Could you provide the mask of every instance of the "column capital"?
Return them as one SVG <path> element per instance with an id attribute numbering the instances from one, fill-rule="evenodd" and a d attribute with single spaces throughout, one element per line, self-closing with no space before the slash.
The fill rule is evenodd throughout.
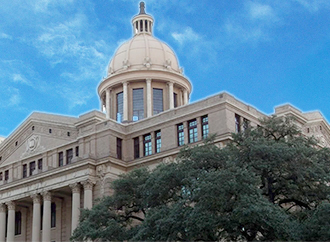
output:
<path id="1" fill-rule="evenodd" d="M 147 82 L 151 83 L 152 79 L 150 78 L 146 78 L 146 82 Z"/>
<path id="2" fill-rule="evenodd" d="M 51 192 L 47 191 L 46 191 L 42 193 L 43 199 L 45 201 L 51 201 Z"/>
<path id="3" fill-rule="evenodd" d="M 6 204 L 8 208 L 8 210 L 15 210 L 16 205 L 15 202 L 11 201 L 7 202 L 6 203 Z"/>
<path id="4" fill-rule="evenodd" d="M 80 191 L 81 185 L 78 183 L 73 183 L 75 184 L 70 184 L 69 186 L 71 189 L 73 193 L 80 193 Z"/>
<path id="5" fill-rule="evenodd" d="M 4 203 L 0 203 L 0 212 L 6 212 L 6 205 Z"/>
<path id="6" fill-rule="evenodd" d="M 86 190 L 92 190 L 92 189 L 95 184 L 95 182 L 89 179 L 88 180 L 82 181 L 81 183 L 83 186 L 85 191 Z"/>
<path id="7" fill-rule="evenodd" d="M 40 204 L 41 202 L 41 196 L 38 194 L 35 194 L 31 195 L 31 197 L 33 201 L 33 203 L 37 203 Z"/>

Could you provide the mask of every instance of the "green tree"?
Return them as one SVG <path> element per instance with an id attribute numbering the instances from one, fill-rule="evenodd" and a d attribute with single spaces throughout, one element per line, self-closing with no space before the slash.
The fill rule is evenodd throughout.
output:
<path id="1" fill-rule="evenodd" d="M 319 148 L 314 140 L 302 136 L 292 120 L 273 117 L 262 122 L 262 126 L 250 129 L 238 134 L 233 134 L 233 141 L 223 149 L 218 148 L 210 139 L 202 146 L 186 147 L 181 151 L 176 163 L 162 164 L 150 172 L 147 168 L 140 168 L 122 176 L 112 184 L 113 196 L 104 198 L 92 209 L 83 211 L 78 228 L 74 231 L 73 240 L 93 239 L 116 240 L 249 240 L 329 240 L 330 225 L 325 220 L 330 211 L 329 203 L 323 203 L 328 200 L 329 188 L 329 166 L 330 150 Z"/>

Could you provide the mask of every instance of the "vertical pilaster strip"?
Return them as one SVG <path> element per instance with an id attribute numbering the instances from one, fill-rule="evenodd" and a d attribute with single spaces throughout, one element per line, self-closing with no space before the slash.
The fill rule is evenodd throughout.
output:
<path id="1" fill-rule="evenodd" d="M 108 87 L 106 90 L 106 118 L 109 119 L 110 117 L 110 110 L 111 112 L 110 105 L 110 90 Z"/>
<path id="2" fill-rule="evenodd" d="M 6 203 L 8 208 L 8 214 L 7 231 L 7 242 L 14 242 L 15 238 L 15 204 L 13 201 L 9 201 L 11 202 Z"/>
<path id="3" fill-rule="evenodd" d="M 146 78 L 146 83 L 147 91 L 146 89 L 147 99 L 147 117 L 151 117 L 152 115 L 152 103 L 153 105 L 151 93 L 152 92 L 151 85 L 151 80 L 149 77 L 147 80 Z"/>
<path id="4" fill-rule="evenodd" d="M 69 186 L 72 190 L 72 219 L 71 234 L 73 234 L 73 232 L 77 227 L 79 222 L 80 210 L 80 184 L 76 183 Z"/>
<path id="5" fill-rule="evenodd" d="M 41 228 L 40 227 L 41 223 L 40 219 L 41 221 L 41 199 L 40 195 L 36 194 L 30 197 L 33 199 L 33 211 L 32 230 L 32 241 L 35 242 L 39 242 L 40 240 L 40 232 Z"/>
<path id="6" fill-rule="evenodd" d="M 173 82 L 169 82 L 168 84 L 169 88 L 169 109 L 173 109 L 174 107 L 174 102 L 173 87 Z"/>
<path id="7" fill-rule="evenodd" d="M 0 205 L 0 242 L 5 242 L 5 238 L 6 230 L 5 232 L 6 226 L 5 227 L 6 222 L 6 205 L 2 203 Z"/>
<path id="8" fill-rule="evenodd" d="M 123 85 L 123 121 L 128 121 L 128 89 L 127 91 L 128 87 L 128 83 L 126 82 L 124 82 Z"/>
<path id="9" fill-rule="evenodd" d="M 51 193 L 47 191 L 42 194 L 43 196 L 43 218 L 42 227 L 43 225 L 42 232 L 42 241 L 45 242 L 50 242 L 51 238 Z"/>

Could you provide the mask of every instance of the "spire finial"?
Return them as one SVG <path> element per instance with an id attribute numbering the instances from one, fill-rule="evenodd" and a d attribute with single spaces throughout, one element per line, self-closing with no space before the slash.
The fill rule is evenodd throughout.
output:
<path id="1" fill-rule="evenodd" d="M 138 14 L 146 14 L 145 9 L 145 3 L 144 2 L 140 2 L 140 13 Z"/>

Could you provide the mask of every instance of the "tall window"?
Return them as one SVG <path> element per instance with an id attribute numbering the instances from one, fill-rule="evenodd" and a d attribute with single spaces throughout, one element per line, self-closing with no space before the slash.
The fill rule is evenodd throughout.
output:
<path id="1" fill-rule="evenodd" d="M 208 137 L 209 131 L 208 116 L 206 115 L 201 117 L 202 125 L 202 138 L 205 139 Z"/>
<path id="2" fill-rule="evenodd" d="M 144 147 L 144 156 L 147 156 L 152 154 L 152 147 L 151 138 L 151 134 L 146 134 L 148 135 L 144 135 L 144 141 L 143 139 Z"/>
<path id="3" fill-rule="evenodd" d="M 235 129 L 236 133 L 239 133 L 241 130 L 240 116 L 237 114 L 235 114 Z"/>
<path id="4" fill-rule="evenodd" d="M 32 176 L 34 171 L 35 171 L 36 167 L 36 165 L 35 161 L 31 162 L 30 161 L 30 166 L 29 175 Z"/>
<path id="5" fill-rule="evenodd" d="M 193 120 L 192 120 L 188 122 L 189 138 L 189 143 L 193 143 L 198 141 L 197 124 L 197 120 L 195 119 Z"/>
<path id="6" fill-rule="evenodd" d="M 23 178 L 26 178 L 27 176 L 27 164 L 24 164 L 23 167 L 23 175 L 22 173 Z"/>
<path id="7" fill-rule="evenodd" d="M 6 170 L 5 173 L 5 181 L 8 181 L 9 179 L 9 170 Z"/>
<path id="8" fill-rule="evenodd" d="M 143 88 L 138 88 L 140 89 L 133 89 L 133 121 L 137 121 L 143 119 L 144 117 L 144 99 Z"/>
<path id="9" fill-rule="evenodd" d="M 116 104 L 117 108 L 117 116 L 116 118 L 117 122 L 122 122 L 123 116 L 123 92 L 121 92 L 116 95 L 117 105 Z"/>
<path id="10" fill-rule="evenodd" d="M 135 159 L 140 157 L 139 146 L 139 137 L 135 137 L 137 138 L 134 138 L 134 157 Z"/>
<path id="11" fill-rule="evenodd" d="M 19 235 L 21 234 L 22 220 L 22 216 L 20 211 L 16 212 L 15 213 L 15 235 Z"/>
<path id="12" fill-rule="evenodd" d="M 159 130 L 160 131 L 156 131 L 155 134 L 155 152 L 158 153 L 161 151 L 161 131 Z"/>
<path id="13" fill-rule="evenodd" d="M 178 146 L 180 146 L 184 145 L 184 127 L 182 123 L 180 124 L 178 124 L 177 127 L 178 143 Z"/>
<path id="14" fill-rule="evenodd" d="M 79 155 L 79 146 L 76 146 L 75 149 L 75 154 L 77 158 Z"/>
<path id="15" fill-rule="evenodd" d="M 1 171 L 0 173 L 0 181 L 2 181 L 3 177 L 3 173 Z"/>
<path id="16" fill-rule="evenodd" d="M 163 90 L 161 89 L 155 89 L 154 87 L 153 92 L 153 114 L 157 114 L 161 112 L 163 112 Z"/>
<path id="17" fill-rule="evenodd" d="M 59 168 L 61 166 L 63 166 L 63 152 L 59 152 L 58 156 L 59 155 L 58 160 L 58 164 Z"/>
<path id="18" fill-rule="evenodd" d="M 118 159 L 122 159 L 122 139 L 118 138 L 117 139 L 117 157 Z"/>
<path id="19" fill-rule="evenodd" d="M 38 170 L 42 171 L 43 166 L 42 162 L 44 161 L 41 159 L 40 159 L 38 161 Z"/>
<path id="20" fill-rule="evenodd" d="M 72 162 L 73 154 L 73 149 L 72 148 L 67 150 L 66 150 L 67 164 L 70 164 Z"/>
<path id="21" fill-rule="evenodd" d="M 56 205 L 55 203 L 51 203 L 51 228 L 57 227 L 56 226 Z"/>
<path id="22" fill-rule="evenodd" d="M 173 93 L 174 103 L 174 107 L 175 109 L 178 105 L 178 98 L 176 93 Z"/>

